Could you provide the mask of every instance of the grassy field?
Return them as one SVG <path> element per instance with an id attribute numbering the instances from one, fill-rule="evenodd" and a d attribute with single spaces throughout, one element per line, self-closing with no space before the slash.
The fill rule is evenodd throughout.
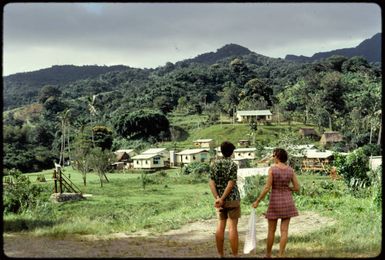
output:
<path id="1" fill-rule="evenodd" d="M 87 174 L 87 187 L 83 186 L 81 174 L 67 166 L 64 173 L 82 190 L 83 194 L 91 194 L 86 200 L 61 203 L 52 203 L 49 198 L 53 191 L 52 170 L 27 174 L 32 183 L 46 188 L 38 207 L 19 214 L 3 214 L 4 232 L 8 233 L 17 232 L 34 236 L 52 236 L 58 238 L 73 234 L 84 235 L 104 235 L 122 232 L 128 234 L 139 231 L 147 231 L 151 233 L 157 233 L 179 228 L 187 223 L 215 218 L 215 211 L 212 205 L 213 201 L 207 182 L 208 176 L 192 176 L 180 175 L 179 169 L 172 169 L 145 175 L 147 184 L 144 188 L 140 172 L 108 173 L 109 182 L 100 187 L 99 177 L 94 173 Z M 332 181 L 326 176 L 304 173 L 298 176 L 301 186 L 301 192 L 294 197 L 299 211 L 310 211 L 333 219 L 336 223 L 331 226 L 321 227 L 316 231 L 303 235 L 290 236 L 290 246 L 287 253 L 293 257 L 373 257 L 381 253 L 382 227 L 382 208 L 374 204 L 371 190 L 367 189 L 353 196 L 342 180 Z M 234 124 L 225 119 L 219 124 L 206 126 L 207 115 L 196 116 L 174 115 L 170 120 L 173 125 L 183 128 L 186 132 L 185 139 L 178 142 L 168 142 L 160 144 L 160 147 L 169 147 L 185 148 L 192 147 L 192 142 L 197 139 L 212 138 L 217 146 L 225 139 L 237 144 L 240 139 L 251 139 L 249 124 Z M 286 124 L 259 125 L 255 139 L 259 144 L 268 145 L 270 141 L 279 138 L 280 133 L 289 128 Z M 250 214 L 250 203 L 256 197 L 250 196 L 242 199 L 242 214 L 246 215 Z M 267 198 L 257 210 L 258 215 L 267 210 Z M 303 124 L 291 124 L 290 129 L 296 132 Z M 37 176 L 45 175 L 47 182 L 37 182 Z M 253 194 L 259 195 L 261 185 L 255 185 Z M 258 244 L 256 248 L 262 252 L 264 245 Z"/>
<path id="2" fill-rule="evenodd" d="M 108 173 L 109 181 L 101 188 L 97 174 L 87 174 L 87 188 L 82 185 L 81 175 L 70 168 L 65 168 L 65 174 L 70 176 L 72 181 L 82 188 L 83 193 L 92 194 L 86 200 L 62 203 L 45 202 L 35 209 L 20 215 L 8 214 L 4 215 L 4 232 L 23 232 L 37 236 L 48 236 L 63 237 L 67 234 L 82 234 L 102 235 L 120 232 L 128 233 L 145 230 L 156 233 L 179 228 L 184 224 L 199 220 L 215 218 L 215 212 L 212 206 L 212 197 L 207 182 L 207 177 L 199 177 L 180 175 L 178 170 L 166 170 L 166 174 L 156 173 L 147 175 L 147 185 L 143 188 L 140 173 Z M 303 257 L 309 254 L 305 251 L 310 249 L 313 255 L 316 250 L 318 256 L 331 257 L 369 257 L 378 255 L 381 251 L 382 225 L 382 210 L 374 205 L 371 200 L 370 194 L 360 197 L 353 197 L 348 191 L 342 180 L 333 182 L 326 177 L 312 174 L 299 175 L 299 180 L 302 186 L 301 193 L 294 196 L 299 211 L 314 211 L 321 215 L 333 218 L 336 223 L 329 227 L 321 227 L 315 232 L 305 235 L 298 235 L 290 237 L 290 248 L 288 253 L 292 256 Z M 52 171 L 47 171 L 27 175 L 34 184 L 38 175 L 44 174 L 48 182 L 37 183 L 47 188 L 46 197 L 50 196 L 53 189 L 53 182 L 51 178 Z M 250 198 L 242 200 L 242 213 L 247 215 L 250 211 Z M 267 209 L 267 198 L 256 211 L 260 214 Z"/>

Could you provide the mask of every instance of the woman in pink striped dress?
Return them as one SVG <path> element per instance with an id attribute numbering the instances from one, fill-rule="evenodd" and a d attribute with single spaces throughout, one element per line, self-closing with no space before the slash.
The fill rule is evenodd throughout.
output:
<path id="1" fill-rule="evenodd" d="M 280 233 L 281 233 L 279 253 L 279 257 L 283 257 L 288 237 L 288 231 L 290 219 L 292 217 L 298 216 L 298 212 L 295 206 L 292 196 L 292 191 L 299 192 L 299 184 L 296 175 L 291 167 L 286 164 L 288 157 L 287 153 L 284 149 L 276 148 L 273 152 L 274 165 L 271 166 L 268 172 L 268 176 L 267 181 L 260 195 L 252 205 L 254 208 L 258 207 L 259 203 L 271 189 L 270 199 L 266 217 L 268 220 L 268 232 L 266 253 L 266 257 L 271 257 L 272 248 L 278 219 L 281 219 Z M 293 186 L 289 186 L 291 182 Z"/>

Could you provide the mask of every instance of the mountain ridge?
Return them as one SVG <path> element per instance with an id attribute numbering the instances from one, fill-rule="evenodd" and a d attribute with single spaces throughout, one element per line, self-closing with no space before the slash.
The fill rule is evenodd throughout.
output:
<path id="1" fill-rule="evenodd" d="M 381 62 L 382 33 L 378 33 L 369 39 L 366 39 L 359 44 L 355 47 L 345 48 L 328 51 L 322 52 L 318 52 L 310 57 L 301 55 L 295 55 L 289 54 L 285 56 L 285 60 L 291 61 L 302 62 L 311 62 L 322 59 L 327 58 L 334 55 L 341 55 L 350 58 L 354 56 L 362 56 L 369 62 Z"/>

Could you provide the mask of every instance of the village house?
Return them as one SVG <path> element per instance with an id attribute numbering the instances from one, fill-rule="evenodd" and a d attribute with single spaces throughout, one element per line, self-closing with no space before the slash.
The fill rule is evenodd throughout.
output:
<path id="1" fill-rule="evenodd" d="M 170 155 L 169 151 L 165 148 L 151 148 L 147 150 L 146 150 L 140 154 L 146 155 L 151 154 L 157 154 L 162 156 L 166 164 L 170 162 Z"/>
<path id="2" fill-rule="evenodd" d="M 314 149 L 310 149 L 305 151 L 302 163 L 302 165 L 301 169 L 304 170 L 321 171 L 325 171 L 326 173 L 327 169 L 324 167 L 330 164 L 330 163 L 333 159 L 333 152 L 328 150 L 324 151 L 318 151 Z"/>
<path id="3" fill-rule="evenodd" d="M 240 147 L 245 147 L 246 148 L 250 146 L 251 144 L 250 140 L 240 140 L 239 139 L 238 144 Z"/>
<path id="4" fill-rule="evenodd" d="M 249 122 L 253 119 L 256 121 L 271 121 L 272 119 L 272 114 L 270 110 L 240 110 L 236 112 L 237 121 L 240 122 Z"/>
<path id="5" fill-rule="evenodd" d="M 209 149 L 213 147 L 214 144 L 213 139 L 198 139 L 194 141 L 193 142 L 194 146 L 198 148 L 209 148 Z"/>
<path id="6" fill-rule="evenodd" d="M 312 139 L 318 139 L 319 137 L 319 136 L 315 130 L 314 128 L 310 127 L 301 127 L 299 130 L 299 134 L 303 137 L 308 137 Z"/>
<path id="7" fill-rule="evenodd" d="M 256 148 L 251 147 L 253 148 L 236 148 L 234 151 L 234 159 L 255 159 L 256 155 L 255 156 Z"/>
<path id="8" fill-rule="evenodd" d="M 132 166 L 132 161 L 133 163 L 132 157 L 136 155 L 136 151 L 135 153 L 134 149 L 120 149 L 113 152 L 116 156 L 116 160 L 112 165 L 114 169 L 118 169 L 131 168 Z"/>
<path id="9" fill-rule="evenodd" d="M 320 140 L 320 144 L 323 146 L 325 146 L 329 144 L 335 143 L 343 141 L 343 137 L 339 132 L 335 131 L 328 131 L 323 133 Z"/>
<path id="10" fill-rule="evenodd" d="M 183 165 L 188 164 L 194 162 L 209 162 L 209 150 L 207 149 L 187 149 L 180 152 L 176 153 L 176 163 L 179 165 Z"/>
<path id="11" fill-rule="evenodd" d="M 133 167 L 136 169 L 156 169 L 163 168 L 165 167 L 164 160 L 163 156 L 159 154 L 153 153 L 151 154 L 143 154 L 137 155 L 132 158 L 133 160 Z"/>

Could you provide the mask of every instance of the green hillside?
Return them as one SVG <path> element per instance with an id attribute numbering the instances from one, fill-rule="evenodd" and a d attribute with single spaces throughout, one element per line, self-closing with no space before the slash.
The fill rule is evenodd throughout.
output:
<path id="1" fill-rule="evenodd" d="M 248 123 L 232 123 L 228 117 L 221 117 L 220 122 L 212 125 L 207 125 L 207 115 L 189 115 L 173 114 L 170 119 L 172 126 L 180 127 L 186 131 L 183 139 L 178 141 L 170 142 L 164 142 L 158 145 L 160 146 L 170 148 L 177 148 L 181 149 L 186 148 L 193 148 L 193 141 L 199 139 L 213 139 L 216 147 L 226 140 L 238 145 L 239 140 L 250 140 L 253 146 L 257 145 L 255 143 L 266 146 L 272 144 L 284 134 L 289 133 L 299 138 L 298 130 L 302 127 L 315 127 L 296 122 L 289 124 L 285 123 L 274 123 L 267 125 L 258 125 L 255 134 L 255 138 Z M 302 140 L 305 142 L 309 142 L 309 140 Z"/>

